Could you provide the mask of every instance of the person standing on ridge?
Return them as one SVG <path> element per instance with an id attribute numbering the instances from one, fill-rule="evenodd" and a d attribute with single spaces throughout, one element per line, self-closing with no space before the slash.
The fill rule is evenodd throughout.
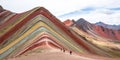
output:
<path id="1" fill-rule="evenodd" d="M 65 52 L 65 49 L 63 49 L 63 52 Z"/>
<path id="2" fill-rule="evenodd" d="M 72 55 L 72 51 L 70 51 L 70 55 Z"/>

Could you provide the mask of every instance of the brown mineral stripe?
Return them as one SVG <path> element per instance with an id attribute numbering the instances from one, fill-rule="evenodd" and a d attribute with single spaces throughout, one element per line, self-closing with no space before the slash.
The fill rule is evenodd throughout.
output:
<path id="1" fill-rule="evenodd" d="M 0 29 L 1 29 L 6 26 L 10 23 L 14 21 L 16 18 L 17 20 L 18 15 L 19 16 L 21 15 L 16 14 L 15 15 L 11 17 L 11 18 L 4 22 L 5 23 L 0 24 Z"/>
<path id="2" fill-rule="evenodd" d="M 21 22 L 16 25 L 10 30 L 2 36 L 0 38 L 0 43 L 1 43 L 6 39 L 13 34 L 19 29 L 23 26 L 24 26 L 24 24 L 34 17 L 39 14 L 41 14 L 45 16 L 49 19 L 57 26 L 59 26 L 59 28 L 63 30 L 64 32 L 65 30 L 65 34 L 66 33 L 74 40 L 79 44 L 85 48 L 87 50 L 91 51 L 92 52 L 89 47 L 85 44 L 84 44 L 82 40 L 81 40 L 75 36 L 70 32 L 68 31 L 69 29 L 55 17 L 47 10 L 45 8 L 41 7 L 35 11 L 27 17 L 21 21 Z"/>

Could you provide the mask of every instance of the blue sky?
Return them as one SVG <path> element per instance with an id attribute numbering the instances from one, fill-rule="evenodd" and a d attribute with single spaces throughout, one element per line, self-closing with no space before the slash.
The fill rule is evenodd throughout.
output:
<path id="1" fill-rule="evenodd" d="M 19 13 L 24 12 L 36 7 L 41 6 L 45 7 L 47 9 L 53 14 L 57 17 L 62 21 L 66 20 L 67 19 L 74 19 L 76 20 L 80 18 L 83 18 L 92 23 L 98 22 L 101 21 L 108 24 L 120 24 L 120 0 L 0 0 L 0 5 L 2 5 L 5 9 L 10 10 L 10 11 Z"/>

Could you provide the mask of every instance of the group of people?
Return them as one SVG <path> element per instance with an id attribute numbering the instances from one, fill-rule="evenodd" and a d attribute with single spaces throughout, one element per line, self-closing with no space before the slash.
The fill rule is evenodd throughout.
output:
<path id="1" fill-rule="evenodd" d="M 69 51 L 70 55 L 72 55 L 72 51 L 71 50 Z M 65 49 L 61 49 L 61 51 L 65 52 Z"/>

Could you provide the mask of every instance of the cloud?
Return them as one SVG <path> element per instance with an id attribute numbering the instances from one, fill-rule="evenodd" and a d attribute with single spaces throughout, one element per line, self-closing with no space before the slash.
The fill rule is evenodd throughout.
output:
<path id="1" fill-rule="evenodd" d="M 83 11 L 90 11 L 95 10 L 95 8 L 89 7 L 81 9 Z"/>
<path id="2" fill-rule="evenodd" d="M 115 7 L 117 8 L 112 8 L 109 10 L 120 10 L 120 7 Z"/>
<path id="3" fill-rule="evenodd" d="M 119 16 L 120 12 L 120 0 L 23 0 L 25 1 L 17 0 L 0 0 L 0 6 L 1 4 L 4 8 L 14 12 L 17 12 L 18 13 L 26 11 L 38 6 L 42 6 L 48 9 L 49 11 L 60 19 L 63 20 L 70 18 L 71 19 L 78 19 L 81 18 L 79 17 L 84 18 L 91 22 L 103 21 L 103 22 L 111 24 L 120 24 L 120 16 L 119 18 L 120 14 Z M 69 14 L 71 15 L 68 15 Z"/>
<path id="4" fill-rule="evenodd" d="M 65 19 L 69 19 L 67 18 L 71 19 L 75 19 L 76 20 L 80 18 L 84 18 L 88 21 L 92 23 L 95 23 L 101 21 L 108 24 L 120 24 L 120 10 L 114 11 L 115 10 L 105 9 L 94 9 L 96 10 L 92 10 L 88 12 L 87 10 L 87 12 L 85 11 L 80 10 L 80 12 L 76 12 L 76 10 L 74 13 L 70 13 L 60 16 L 57 17 L 60 18 L 61 20 Z M 82 13 L 81 14 L 81 12 L 82 12 Z"/>

